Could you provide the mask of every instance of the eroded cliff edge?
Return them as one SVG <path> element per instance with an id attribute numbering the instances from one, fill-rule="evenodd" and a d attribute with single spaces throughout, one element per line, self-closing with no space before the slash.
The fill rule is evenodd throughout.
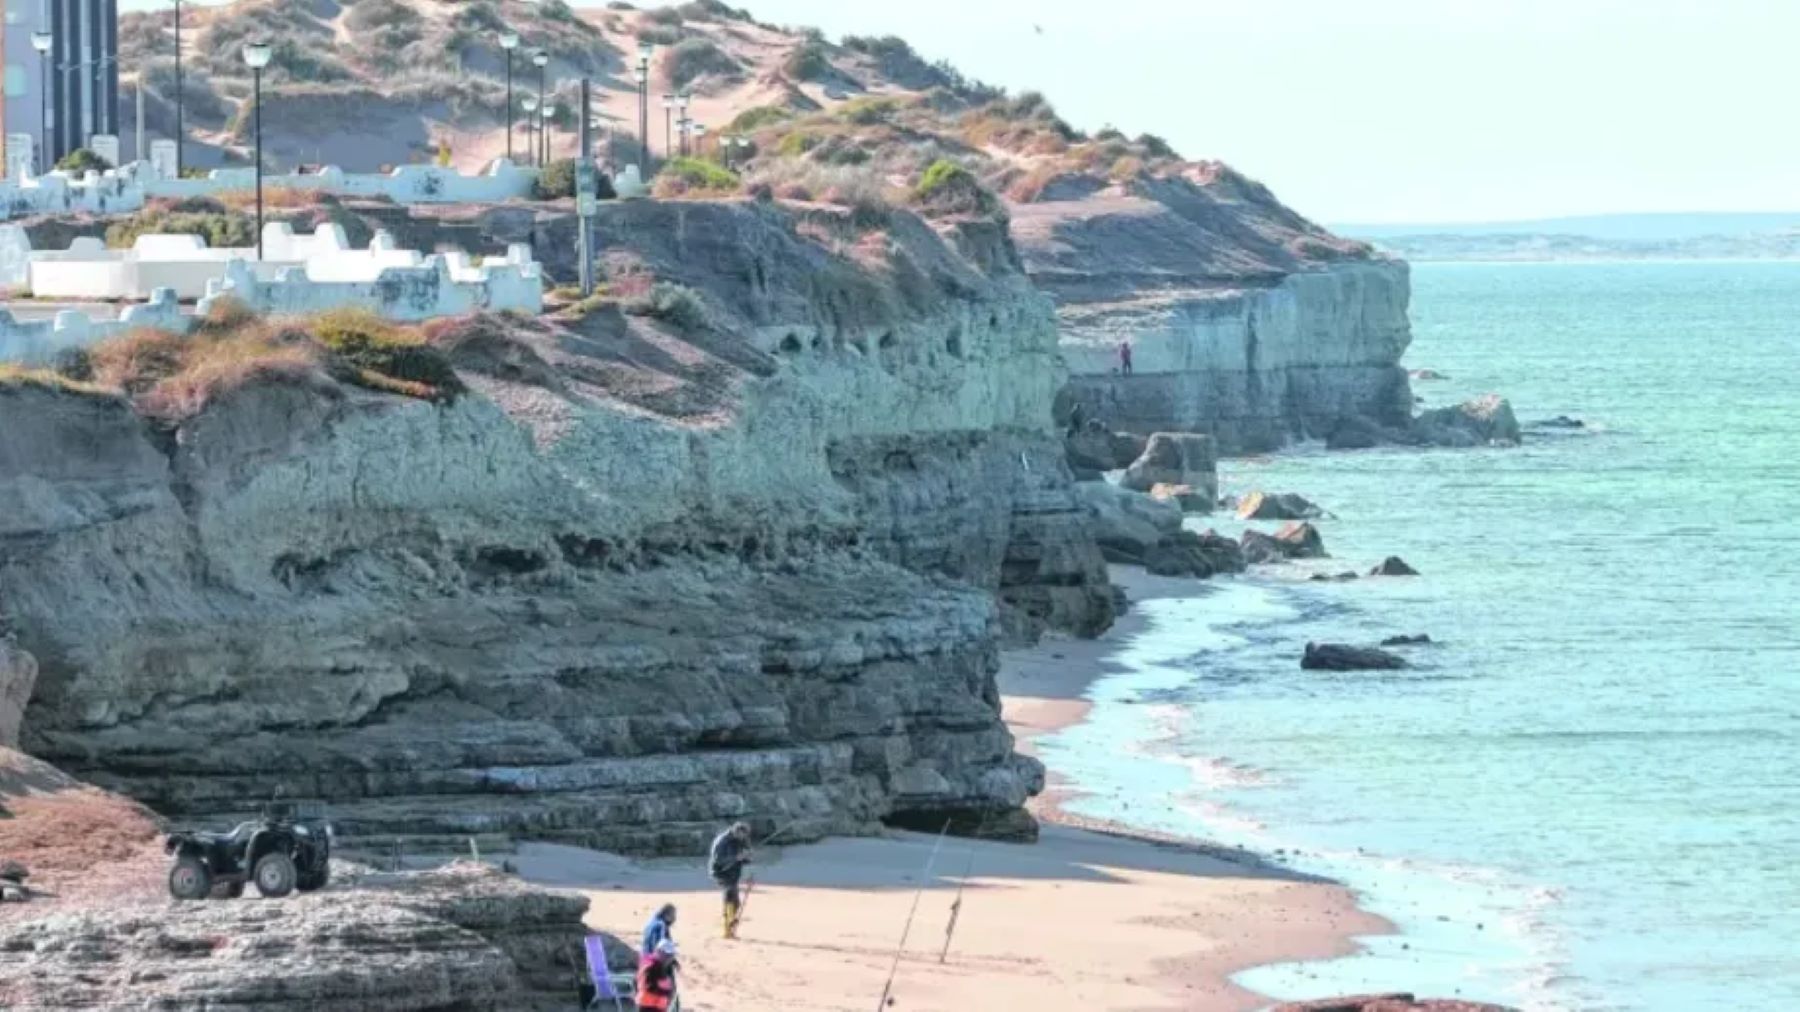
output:
<path id="1" fill-rule="evenodd" d="M 237 811 L 277 790 L 329 799 L 346 830 L 363 835 L 509 833 L 628 851 L 694 850 L 720 821 L 745 816 L 799 838 L 955 818 L 1025 834 L 1021 802 L 1041 784 L 1041 767 L 1013 753 L 993 682 L 1000 639 L 1052 625 L 1093 633 L 1110 622 L 1111 594 L 1050 428 L 1051 400 L 1063 380 L 1051 307 L 1024 276 L 1002 226 L 972 219 L 934 230 L 906 213 L 872 226 L 843 213 L 768 205 L 640 202 L 605 209 L 599 234 L 614 283 L 681 282 L 702 297 L 706 321 L 624 313 L 613 303 L 542 321 L 475 319 L 433 334 L 471 391 L 447 405 L 377 393 L 320 375 L 250 369 L 182 418 L 146 417 L 142 398 L 16 383 L 0 387 L 0 622 L 40 668 L 20 737 L 26 751 L 178 817 Z"/>
<path id="2" fill-rule="evenodd" d="M 1327 435 L 1344 419 L 1367 419 L 1398 430 L 1407 427 L 1414 402 L 1401 358 L 1410 343 L 1408 266 L 1357 242 L 1339 239 L 1278 202 L 1267 188 L 1218 163 L 1202 162 L 1164 177 L 1103 185 L 1093 181 L 1048 189 L 1039 201 L 1013 207 L 1015 231 L 1029 274 L 1057 303 L 1063 351 L 1072 373 L 1063 411 L 1074 404 L 1114 428 L 1145 433 L 1163 430 L 1211 432 L 1225 453 L 1256 452 Z M 1131 342 L 1134 371 L 1123 375 L 1118 347 Z"/>

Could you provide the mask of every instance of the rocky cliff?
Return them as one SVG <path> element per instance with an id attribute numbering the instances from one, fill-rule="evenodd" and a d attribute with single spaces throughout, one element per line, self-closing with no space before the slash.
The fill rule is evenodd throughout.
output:
<path id="1" fill-rule="evenodd" d="M 241 370 L 176 417 L 148 409 L 146 396 L 0 380 L 0 622 L 39 669 L 20 735 L 25 750 L 183 819 L 234 812 L 275 791 L 326 798 L 351 834 L 509 833 L 624 850 L 694 850 L 722 820 L 745 817 L 800 838 L 957 816 L 1028 833 L 1019 805 L 1042 779 L 1000 724 L 993 674 L 1003 627 L 1027 634 L 1049 623 L 1092 632 L 1110 621 L 1111 596 L 1049 425 L 1051 398 L 1063 380 L 1050 305 L 1025 279 L 1002 230 L 971 220 L 937 231 L 902 213 L 873 227 L 846 214 L 755 204 L 642 203 L 608 208 L 598 227 L 611 286 L 636 293 L 541 320 L 475 319 L 430 332 L 470 391 L 449 404 L 410 399 L 292 370 Z"/>
<path id="2" fill-rule="evenodd" d="M 1032 279 L 1057 300 L 1064 355 L 1073 373 L 1064 406 L 1081 403 L 1088 417 L 1127 431 L 1180 430 L 1212 433 L 1225 452 L 1255 452 L 1302 438 L 1325 438 L 1342 418 L 1368 418 L 1388 427 L 1405 428 L 1413 406 L 1407 377 L 1399 362 L 1410 341 L 1408 269 L 1403 262 L 1375 256 L 1364 245 L 1337 239 L 1277 202 L 1267 189 L 1212 162 L 1171 177 L 1070 193 L 1013 208 L 1016 233 Z M 1119 348 L 1126 341 L 1133 347 L 1133 372 L 1123 375 Z"/>

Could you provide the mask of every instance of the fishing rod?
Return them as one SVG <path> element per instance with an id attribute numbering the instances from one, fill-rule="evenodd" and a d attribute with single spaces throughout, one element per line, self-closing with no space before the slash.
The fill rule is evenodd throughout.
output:
<path id="1" fill-rule="evenodd" d="M 946 930 L 946 935 L 939 961 L 941 965 L 946 963 L 962 905 L 964 892 L 976 855 L 976 845 L 983 836 L 989 813 L 984 813 L 975 833 L 968 847 L 965 870 L 959 881 L 958 889 L 950 911 L 950 916 Z"/>
<path id="2" fill-rule="evenodd" d="M 925 888 L 929 885 L 931 873 L 937 857 L 952 821 L 947 819 L 934 844 L 927 861 L 897 948 L 876 1012 L 884 1012 L 890 1001 L 893 985 L 905 948 L 912 924 Z"/>

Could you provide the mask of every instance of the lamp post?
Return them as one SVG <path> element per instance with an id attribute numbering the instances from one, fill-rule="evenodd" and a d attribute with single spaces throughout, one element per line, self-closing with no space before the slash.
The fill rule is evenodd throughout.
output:
<path id="1" fill-rule="evenodd" d="M 540 133 L 543 157 L 543 165 L 548 168 L 552 152 L 551 133 L 554 128 L 554 118 L 557 112 L 556 103 L 552 101 L 545 104 L 540 108 L 540 115 L 542 123 L 542 128 Z"/>
<path id="2" fill-rule="evenodd" d="M 535 50 L 532 55 L 532 62 L 538 68 L 540 77 L 538 102 L 541 108 L 548 109 L 549 105 L 547 97 L 547 68 L 549 61 L 549 55 L 545 49 L 540 48 Z M 539 132 L 539 162 L 540 166 L 547 163 L 543 131 Z"/>
<path id="3" fill-rule="evenodd" d="M 639 131 L 642 164 L 639 170 L 647 176 L 649 169 L 650 155 L 648 139 L 648 95 L 649 65 L 654 48 L 652 44 L 640 41 L 638 52 L 638 63 L 634 76 L 638 89 Z"/>
<path id="4" fill-rule="evenodd" d="M 673 128 L 673 113 L 675 106 L 675 95 L 671 93 L 665 93 L 662 97 L 662 104 L 665 114 L 665 160 L 674 154 Z"/>
<path id="5" fill-rule="evenodd" d="M 520 98 L 520 104 L 526 114 L 525 118 L 528 164 L 535 164 L 534 154 L 536 150 L 535 131 L 537 124 L 535 113 L 538 107 L 538 100 L 534 95 L 526 94 Z"/>
<path id="6" fill-rule="evenodd" d="M 184 143 L 184 106 L 181 16 L 181 0 L 174 0 L 175 86 L 175 102 L 176 124 L 175 130 L 176 156 L 175 163 L 176 177 L 181 178 L 183 167 Z M 138 157 L 142 159 L 146 157 L 140 150 Z"/>
<path id="7" fill-rule="evenodd" d="M 505 54 L 506 100 L 507 119 L 506 134 L 506 151 L 509 162 L 514 157 L 513 142 L 514 105 L 513 80 L 513 54 L 520 43 L 520 36 L 515 32 L 509 30 L 500 32 L 499 43 Z"/>
<path id="8" fill-rule="evenodd" d="M 268 66 L 272 56 L 272 47 L 266 40 L 247 43 L 242 50 L 243 61 L 253 70 L 255 186 L 257 258 L 260 263 L 264 257 L 263 232 L 263 168 L 260 96 L 260 83 L 262 70 Z"/>
<path id="9" fill-rule="evenodd" d="M 720 140 L 725 160 L 725 164 L 728 169 L 735 168 L 742 153 L 750 146 L 751 142 L 748 137 L 741 135 L 726 135 Z"/>
<path id="10" fill-rule="evenodd" d="M 40 149 L 37 156 L 37 170 L 40 175 L 47 171 L 49 163 L 47 159 L 49 140 L 49 95 L 50 87 L 48 55 L 53 45 L 54 39 L 48 31 L 34 31 L 31 37 L 32 46 L 38 54 L 41 74 L 41 98 L 39 142 Z"/>
<path id="11" fill-rule="evenodd" d="M 678 122 L 683 128 L 681 135 L 681 153 L 684 157 L 689 154 L 689 147 L 687 143 L 687 127 L 691 126 L 693 121 L 688 115 L 688 111 L 691 101 L 691 94 L 685 91 L 677 94 L 675 100 L 678 113 Z"/>

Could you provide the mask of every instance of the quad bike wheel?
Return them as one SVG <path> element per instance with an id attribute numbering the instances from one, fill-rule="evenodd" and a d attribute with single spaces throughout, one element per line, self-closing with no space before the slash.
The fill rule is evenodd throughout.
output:
<path id="1" fill-rule="evenodd" d="M 285 897 L 295 889 L 297 875 L 295 866 L 288 854 L 277 852 L 266 854 L 256 862 L 252 876 L 260 894 L 268 898 Z"/>
<path id="2" fill-rule="evenodd" d="M 212 884 L 210 871 L 202 860 L 192 855 L 179 858 L 169 873 L 168 885 L 171 895 L 178 900 L 204 900 L 209 896 Z"/>
<path id="3" fill-rule="evenodd" d="M 327 862 L 320 867 L 317 871 L 300 873 L 297 878 L 296 887 L 298 891 L 305 892 L 315 891 L 324 887 L 329 883 L 329 863 Z"/>

